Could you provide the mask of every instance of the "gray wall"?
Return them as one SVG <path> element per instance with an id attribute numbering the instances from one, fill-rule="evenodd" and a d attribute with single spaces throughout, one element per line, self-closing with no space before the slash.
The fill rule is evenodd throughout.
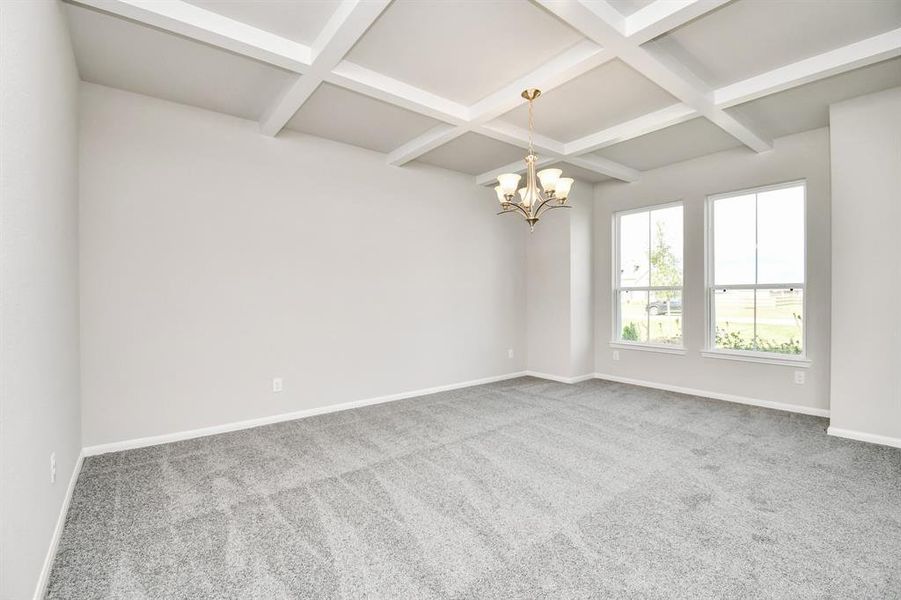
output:
<path id="1" fill-rule="evenodd" d="M 516 372 L 525 368 L 524 316 L 526 227 L 514 219 L 495 217 L 496 203 L 492 190 L 474 185 L 473 177 L 430 167 L 388 167 L 384 155 L 287 131 L 275 139 L 260 135 L 255 123 L 85 83 L 82 87 L 81 197 L 83 420 L 85 446 L 187 430 Z M 272 394 L 271 379 L 284 377 L 284 393 Z"/>
<path id="2" fill-rule="evenodd" d="M 593 351 L 592 229 L 593 199 L 592 184 L 576 180 L 569 201 L 572 208 L 555 210 L 545 214 L 528 238 L 526 255 L 527 319 L 522 325 L 526 333 L 528 351 L 527 368 L 532 372 L 563 379 L 593 373 Z M 528 231 L 526 224 L 521 222 L 522 229 Z"/>
<path id="3" fill-rule="evenodd" d="M 741 149 L 727 151 L 643 173 L 639 181 L 631 184 L 603 183 L 595 187 L 595 257 L 596 313 L 595 317 L 596 371 L 600 374 L 810 408 L 827 409 L 829 405 L 829 292 L 830 288 L 829 219 L 830 203 L 828 129 L 820 129 L 777 139 L 773 151 L 757 154 Z M 704 203 L 709 194 L 807 178 L 807 348 L 812 364 L 806 371 L 806 384 L 798 385 L 792 380 L 795 367 L 707 358 L 700 356 L 706 338 L 704 280 Z M 684 356 L 631 350 L 619 350 L 621 361 L 612 361 L 612 261 L 611 218 L 616 211 L 678 201 L 684 201 L 685 242 L 684 247 L 684 305 L 683 334 L 687 352 Z"/>
<path id="4" fill-rule="evenodd" d="M 0 262 L 0 494 L 0 599 L 19 600 L 33 596 L 68 485 L 81 448 L 79 407 L 77 193 L 77 74 L 64 19 L 57 1 L 35 0 L 31 2 L 0 2 Z M 49 458 L 52 451 L 57 455 L 57 480 L 50 484 Z"/>
<path id="5" fill-rule="evenodd" d="M 895 306 L 901 294 L 901 237 L 898 232 L 901 221 L 901 87 L 858 98 L 834 105 L 830 108 L 833 197 L 832 228 L 832 409 L 830 430 L 894 438 L 895 445 L 901 443 L 901 315 Z"/>

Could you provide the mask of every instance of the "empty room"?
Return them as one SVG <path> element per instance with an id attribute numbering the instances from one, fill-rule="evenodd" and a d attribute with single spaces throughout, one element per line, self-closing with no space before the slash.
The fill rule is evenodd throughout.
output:
<path id="1" fill-rule="evenodd" d="M 901 599 L 901 0 L 0 0 L 0 600 L 577 599 Z"/>

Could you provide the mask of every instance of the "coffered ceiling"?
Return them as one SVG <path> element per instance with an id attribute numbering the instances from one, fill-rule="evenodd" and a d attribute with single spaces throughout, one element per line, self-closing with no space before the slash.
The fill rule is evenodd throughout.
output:
<path id="1" fill-rule="evenodd" d="M 416 161 L 472 174 L 479 183 L 489 184 L 498 172 L 521 169 L 522 149 L 528 146 L 527 113 L 518 92 L 527 87 L 539 87 L 545 92 L 535 105 L 535 145 L 543 165 L 558 164 L 576 176 L 590 181 L 639 179 L 643 171 L 733 147 L 746 152 L 767 152 L 773 138 L 828 125 L 828 104 L 901 84 L 901 0 L 302 0 L 72 0 L 66 7 L 80 73 L 84 80 L 258 121 L 261 135 L 277 136 L 285 129 L 335 140 L 383 153 L 387 163 L 400 166 Z"/>

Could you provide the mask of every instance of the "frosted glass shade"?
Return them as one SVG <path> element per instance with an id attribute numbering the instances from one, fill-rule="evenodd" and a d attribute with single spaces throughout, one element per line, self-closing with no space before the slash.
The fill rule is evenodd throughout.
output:
<path id="1" fill-rule="evenodd" d="M 498 182 L 505 195 L 511 195 L 515 193 L 519 182 L 521 178 L 521 176 L 517 174 L 503 174 L 497 177 Z"/>
<path id="2" fill-rule="evenodd" d="M 556 182 L 555 194 L 558 199 L 563 199 L 567 198 L 569 194 L 574 181 L 572 178 L 559 178 Z"/>
<path id="3" fill-rule="evenodd" d="M 495 185 L 494 191 L 495 190 L 497 195 L 498 201 L 502 204 L 507 202 L 507 198 L 506 200 L 504 192 L 500 185 L 496 186 Z"/>
<path id="4" fill-rule="evenodd" d="M 537 176 L 541 183 L 542 188 L 547 192 L 555 191 L 556 184 L 562 174 L 562 169 L 545 169 L 538 172 Z"/>

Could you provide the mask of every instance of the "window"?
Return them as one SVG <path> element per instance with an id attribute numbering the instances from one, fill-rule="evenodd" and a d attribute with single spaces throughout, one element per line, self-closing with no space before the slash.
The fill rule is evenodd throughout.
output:
<path id="1" fill-rule="evenodd" d="M 709 333 L 708 348 L 728 352 L 804 356 L 805 212 L 805 182 L 793 182 L 785 184 L 714 196 L 708 199 L 708 305 Z"/>
<path id="2" fill-rule="evenodd" d="M 615 214 L 614 322 L 615 342 L 670 346 L 682 346 L 683 232 L 683 208 L 681 203 L 677 203 Z"/>

